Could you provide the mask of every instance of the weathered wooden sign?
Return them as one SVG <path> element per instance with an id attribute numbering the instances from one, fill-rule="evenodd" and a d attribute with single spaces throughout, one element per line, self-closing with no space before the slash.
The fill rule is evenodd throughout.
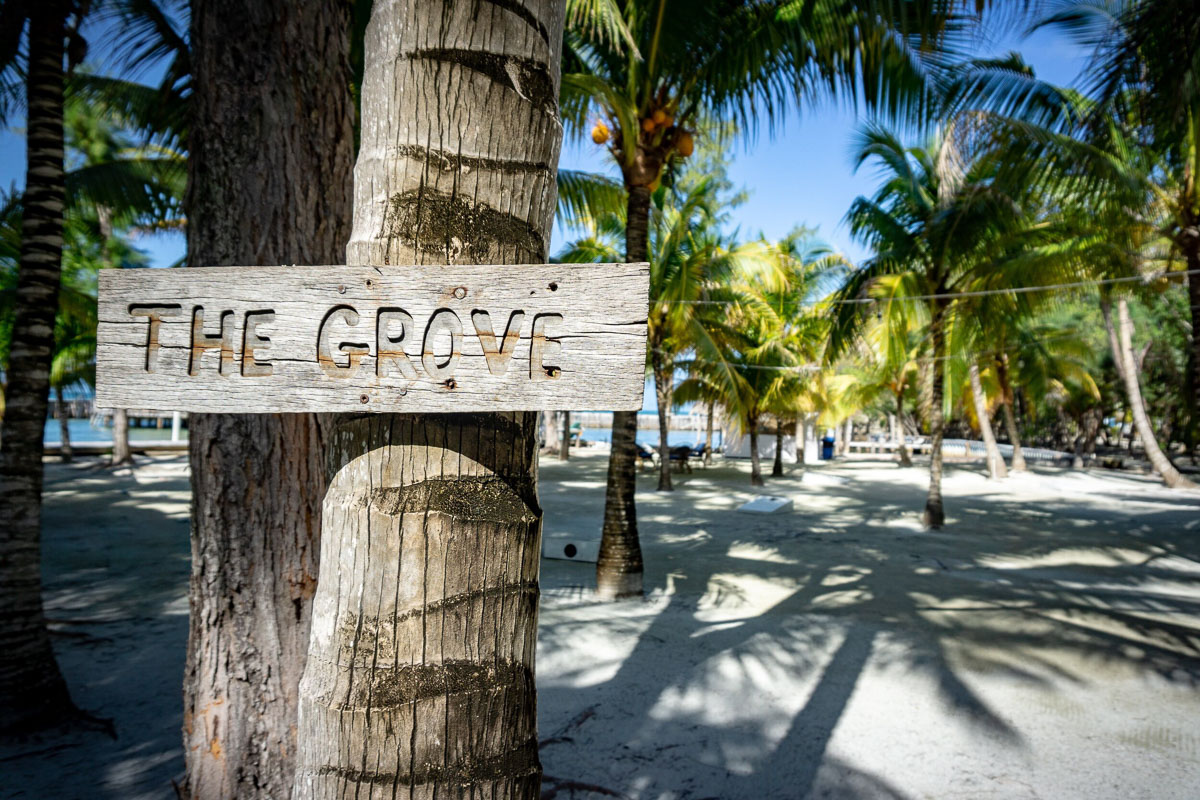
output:
<path id="1" fill-rule="evenodd" d="M 274 267 L 103 271 L 100 280 L 96 402 L 98 406 L 224 413 L 311 412 L 443 412 L 579 408 L 634 411 L 642 406 L 648 286 L 647 264 Z"/>

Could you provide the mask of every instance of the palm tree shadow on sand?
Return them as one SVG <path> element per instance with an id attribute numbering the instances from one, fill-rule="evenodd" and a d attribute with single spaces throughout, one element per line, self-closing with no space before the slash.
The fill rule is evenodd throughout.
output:
<path id="1" fill-rule="evenodd" d="M 1200 599 L 1194 589 L 1200 574 L 1200 548 L 1179 524 L 1182 515 L 1195 515 L 1196 497 L 1157 498 L 1123 519 L 1072 501 L 1019 503 L 1002 494 L 981 494 L 951 509 L 960 522 L 941 532 L 912 532 L 886 527 L 899 516 L 913 512 L 912 491 L 849 482 L 839 490 L 849 501 L 834 514 L 805 512 L 751 524 L 752 535 L 689 537 L 684 529 L 735 530 L 728 510 L 706 510 L 644 525 L 644 537 L 685 542 L 672 574 L 659 585 L 672 592 L 610 678 L 595 684 L 590 664 L 539 689 L 545 709 L 595 708 L 586 723 L 542 748 L 547 774 L 571 770 L 640 797 L 763 797 L 904 798 L 887 780 L 831 754 L 829 745 L 865 669 L 901 672 L 932 684 L 947 724 L 964 725 L 995 747 L 1028 749 L 1028 740 L 966 682 L 964 672 L 999 674 L 1017 683 L 1054 691 L 1058 682 L 1087 685 L 1092 663 L 1195 686 L 1200 675 Z M 785 587 L 786 595 L 771 607 L 742 617 L 713 611 L 736 606 L 742 586 L 757 582 Z M 542 624 L 543 653 L 566 647 L 582 628 L 568 621 Z M 812 687 L 803 700 L 778 694 L 785 681 Z M 1145 483 L 1130 481 L 1130 500 L 1137 499 Z M 617 752 L 588 751 L 615 742 Z M 1189 582 L 1192 594 L 1169 590 Z M 758 558 L 731 556 L 756 551 Z M 631 624 L 617 616 L 615 627 Z"/>

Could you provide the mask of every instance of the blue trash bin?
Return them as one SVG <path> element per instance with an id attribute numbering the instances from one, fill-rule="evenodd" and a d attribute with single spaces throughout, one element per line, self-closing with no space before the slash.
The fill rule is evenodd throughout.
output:
<path id="1" fill-rule="evenodd" d="M 834 439 L 831 437 L 826 437 L 822 439 L 822 445 L 821 458 L 827 460 L 833 459 Z"/>

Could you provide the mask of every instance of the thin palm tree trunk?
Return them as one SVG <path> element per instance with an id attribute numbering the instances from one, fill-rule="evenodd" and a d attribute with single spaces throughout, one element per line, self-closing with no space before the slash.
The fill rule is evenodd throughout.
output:
<path id="1" fill-rule="evenodd" d="M 1023 453 L 1019 430 L 1016 421 L 1013 406 L 1013 390 L 1008 376 L 1007 355 L 998 358 L 996 362 L 998 379 L 1000 384 L 1003 414 L 1006 430 L 1012 447 L 1011 466 L 1012 471 L 1025 471 L 1027 466 Z"/>
<path id="2" fill-rule="evenodd" d="M 45 623 L 41 593 L 40 542 L 44 436 L 49 399 L 54 323 L 61 273 L 65 187 L 63 160 L 63 74 L 65 4 L 59 0 L 45 0 L 31 5 L 27 86 L 27 167 L 18 276 L 15 297 L 16 312 L 11 333 L 3 434 L 0 438 L 0 734 L 21 733 L 52 726 L 76 713 L 53 653 Z"/>
<path id="3" fill-rule="evenodd" d="M 985 446 L 988 473 L 990 478 L 995 479 L 1007 478 L 1007 469 L 1003 458 L 999 450 L 993 431 L 977 364 L 973 362 L 969 366 L 968 371 L 976 415 L 980 430 Z"/>
<path id="4" fill-rule="evenodd" d="M 705 449 L 703 461 L 705 466 L 711 465 L 712 459 L 713 438 L 714 426 L 714 404 L 710 401 L 707 405 L 707 417 L 706 428 Z"/>
<path id="5" fill-rule="evenodd" d="M 895 415 L 895 423 L 893 429 L 893 436 L 901 466 L 912 467 L 912 461 L 906 445 L 903 418 L 903 388 L 895 393 L 896 410 Z"/>
<path id="6" fill-rule="evenodd" d="M 658 423 L 660 436 L 659 443 L 659 474 L 657 491 L 673 491 L 671 472 L 669 437 L 671 398 L 671 382 L 670 367 L 663 363 L 663 358 L 659 351 L 660 343 L 654 343 L 652 347 L 651 358 L 656 394 Z"/>
<path id="7" fill-rule="evenodd" d="M 930 454 L 930 483 L 923 518 L 928 527 L 936 529 L 943 526 L 945 519 L 942 491 L 943 463 L 944 412 L 943 408 L 944 354 L 943 307 L 939 301 L 935 301 L 935 309 L 930 325 L 933 358 L 931 365 L 931 380 L 929 388 L 929 415 L 931 435 Z"/>
<path id="8" fill-rule="evenodd" d="M 69 424 L 70 418 L 69 408 L 64 400 L 62 386 L 55 387 L 56 401 L 56 415 L 59 421 L 60 433 L 60 460 L 64 463 L 70 463 L 73 459 L 71 445 Z"/>
<path id="9" fill-rule="evenodd" d="M 760 457 L 758 448 L 759 442 L 758 422 L 759 422 L 757 414 L 751 414 L 747 419 L 750 444 L 751 464 L 752 469 L 751 476 L 751 482 L 752 486 L 764 486 L 765 484 L 761 471 Z"/>
<path id="10" fill-rule="evenodd" d="M 495 797 L 536 800 L 540 787 L 534 670 L 539 587 L 541 512 L 537 494 L 537 420 L 535 412 L 339 416 L 330 425 L 325 448 L 330 485 L 322 509 L 322 552 L 307 663 L 301 683 L 297 769 L 292 798 L 405 797 Z M 459 263 L 522 264 L 544 262 L 555 208 L 555 168 L 562 138 L 557 105 L 564 4 L 519 5 L 520 15 L 507 10 L 476 14 L 432 0 L 398 0 L 374 5 L 366 32 L 360 156 L 355 167 L 353 229 L 346 256 L 349 264 Z M 396 225 L 397 208 L 411 222 Z"/>
<path id="11" fill-rule="evenodd" d="M 1102 310 L 1115 359 L 1119 366 L 1118 370 L 1124 383 L 1135 428 L 1141 438 L 1146 455 L 1167 486 L 1173 488 L 1194 488 L 1195 484 L 1182 476 L 1159 446 L 1145 408 L 1141 392 L 1138 371 L 1132 352 L 1132 340 L 1133 324 L 1128 311 L 1126 298 L 1119 298 L 1117 302 L 1118 325 L 1114 327 L 1111 311 L 1111 304 L 1107 301 L 1102 301 Z"/>
<path id="12" fill-rule="evenodd" d="M 774 477 L 782 477 L 784 473 L 783 466 L 783 443 L 784 437 L 782 421 L 777 420 L 776 423 L 775 449 L 773 466 L 771 476 Z"/>
<path id="13" fill-rule="evenodd" d="M 563 424 L 559 454 L 559 459 L 566 462 L 569 458 L 571 433 L 570 411 L 563 411 L 562 416 Z"/>
<path id="14" fill-rule="evenodd" d="M 637 413 L 617 411 L 613 413 L 612 442 L 606 486 L 605 508 L 601 542 L 597 564 L 597 596 L 603 600 L 643 595 L 644 564 L 638 535 L 635 500 L 636 482 L 636 449 Z M 648 228 L 651 192 L 644 186 L 632 186 L 627 192 L 626 257 L 629 262 L 646 261 L 648 252 Z"/>
<path id="15" fill-rule="evenodd" d="M 1184 249 L 1188 271 L 1188 295 L 1191 322 L 1190 387 L 1189 405 L 1190 429 L 1188 439 L 1191 445 L 1189 449 L 1195 459 L 1195 441 L 1200 435 L 1200 236 L 1197 232 L 1200 228 L 1200 219 L 1194 218 L 1187 235 Z M 1193 141 L 1192 147 L 1200 147 L 1200 142 Z"/>
<path id="16" fill-rule="evenodd" d="M 129 440 L 129 423 L 127 409 L 114 409 L 113 414 L 113 426 L 112 430 L 113 448 L 110 465 L 114 467 L 133 463 Z"/>

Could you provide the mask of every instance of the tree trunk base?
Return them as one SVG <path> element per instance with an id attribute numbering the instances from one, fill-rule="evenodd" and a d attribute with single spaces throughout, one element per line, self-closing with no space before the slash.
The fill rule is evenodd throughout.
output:
<path id="1" fill-rule="evenodd" d="M 599 600 L 607 602 L 624 599 L 635 598 L 641 598 L 644 594 L 644 575 L 642 571 L 616 574 L 598 574 L 597 581 L 596 595 Z"/>

